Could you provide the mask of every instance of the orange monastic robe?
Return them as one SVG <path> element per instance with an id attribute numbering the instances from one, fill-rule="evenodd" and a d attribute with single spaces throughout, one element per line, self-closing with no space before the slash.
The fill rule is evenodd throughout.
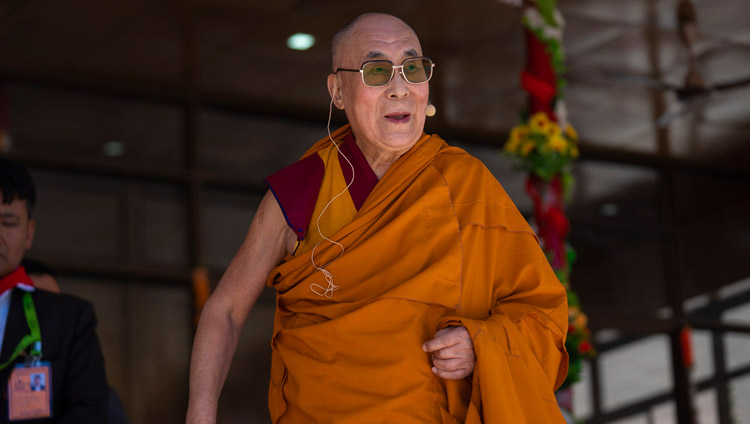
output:
<path id="1" fill-rule="evenodd" d="M 563 422 L 552 391 L 562 383 L 567 371 L 567 355 L 563 347 L 567 325 L 566 295 L 538 245 L 536 237 L 496 179 L 479 160 L 433 136 L 423 135 L 413 148 L 396 161 L 377 184 L 351 220 L 329 237 L 345 246 L 345 253 L 325 240 L 316 250 L 315 263 L 325 265 L 339 287 L 330 298 L 314 293 L 312 285 L 326 286 L 325 276 L 311 265 L 309 254 L 288 257 L 269 274 L 268 282 L 277 292 L 269 405 L 274 423 L 544 423 Z M 420 349 L 441 327 L 463 324 L 469 331 L 478 357 L 473 377 L 456 381 L 440 379 L 431 372 L 430 356 Z M 306 155 L 313 154 L 331 144 L 327 138 L 315 144 Z M 347 125 L 333 135 L 342 140 L 350 131 Z"/>

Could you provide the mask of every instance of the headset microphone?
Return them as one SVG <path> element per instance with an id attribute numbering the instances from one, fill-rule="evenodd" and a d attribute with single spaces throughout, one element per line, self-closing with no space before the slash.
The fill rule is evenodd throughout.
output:
<path id="1" fill-rule="evenodd" d="M 436 113 L 436 107 L 430 103 L 428 103 L 427 107 L 426 105 L 425 113 L 427 117 L 431 117 L 435 115 Z"/>

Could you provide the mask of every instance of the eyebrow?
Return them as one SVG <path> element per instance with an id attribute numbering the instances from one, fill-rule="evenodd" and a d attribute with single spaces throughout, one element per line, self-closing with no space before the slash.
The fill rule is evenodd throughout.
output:
<path id="1" fill-rule="evenodd" d="M 365 58 L 365 60 L 369 60 L 374 59 L 385 57 L 385 56 L 386 55 L 379 51 L 370 51 Z M 404 56 L 413 57 L 417 57 L 418 55 L 417 51 L 414 49 L 409 49 L 404 52 Z"/>
<path id="2" fill-rule="evenodd" d="M 3 218 L 17 218 L 18 216 L 18 215 L 12 212 L 2 212 L 4 213 L 0 213 L 0 217 Z"/>

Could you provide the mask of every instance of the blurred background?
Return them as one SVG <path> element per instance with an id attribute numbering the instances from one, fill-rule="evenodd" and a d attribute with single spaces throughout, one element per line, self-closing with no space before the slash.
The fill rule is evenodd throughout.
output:
<path id="1" fill-rule="evenodd" d="M 37 236 L 29 257 L 44 261 L 59 273 L 62 289 L 95 303 L 110 384 L 118 391 L 132 423 L 184 423 L 189 359 L 194 326 L 192 271 L 205 265 L 214 286 L 244 237 L 264 189 L 261 179 L 297 159 L 311 143 L 325 136 L 329 99 L 324 80 L 330 71 L 329 41 L 338 28 L 365 11 L 384 11 L 402 17 L 419 34 L 425 54 L 437 63 L 430 96 L 439 113 L 427 121 L 427 129 L 480 158 L 494 173 L 527 218 L 533 207 L 523 188 L 524 176 L 501 151 L 526 99 L 518 80 L 525 58 L 520 10 L 494 0 L 382 0 L 374 4 L 358 0 L 129 0 L 1 0 L 0 5 L 0 126 L 11 136 L 2 143 L 3 154 L 28 166 L 38 185 Z M 572 224 L 570 242 L 579 254 L 571 279 L 588 316 L 597 357 L 584 363 L 584 378 L 573 390 L 576 417 L 588 423 L 676 423 L 679 409 L 695 409 L 697 423 L 750 423 L 750 111 L 750 86 L 739 85 L 694 96 L 682 96 L 689 74 L 698 72 L 704 88 L 750 77 L 750 3 L 746 0 L 695 0 L 698 33 L 688 51 L 677 32 L 677 0 L 560 0 L 558 5 L 566 21 L 564 40 L 568 66 L 566 96 L 569 118 L 580 134 L 580 157 L 572 169 L 576 184 L 567 211 Z M 274 296 L 268 288 L 247 321 L 220 403 L 221 423 L 268 423 L 266 402 Z M 691 326 L 695 366 L 686 371 L 679 360 L 678 332 L 686 325 Z M 297 32 L 315 37 L 306 51 L 289 48 L 287 39 Z M 334 114 L 334 128 L 346 122 L 341 112 Z"/>

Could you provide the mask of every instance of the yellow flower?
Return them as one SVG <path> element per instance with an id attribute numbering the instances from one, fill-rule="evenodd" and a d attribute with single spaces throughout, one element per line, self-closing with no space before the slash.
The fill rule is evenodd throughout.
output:
<path id="1" fill-rule="evenodd" d="M 559 126 L 556 122 L 550 121 L 544 130 L 544 133 L 550 138 L 558 137 L 561 135 L 561 131 Z"/>
<path id="2" fill-rule="evenodd" d="M 516 152 L 520 144 L 521 140 L 517 138 L 512 138 L 512 137 L 507 140 L 507 141 L 504 147 L 504 150 L 508 152 Z"/>
<path id="3" fill-rule="evenodd" d="M 535 147 L 535 142 L 531 140 L 527 140 L 523 145 L 521 149 L 521 155 L 523 156 L 527 156 Z"/>
<path id="4" fill-rule="evenodd" d="M 569 124 L 568 123 L 565 129 L 565 134 L 568 138 L 569 139 L 573 141 L 577 141 L 578 139 L 578 135 L 575 129 Z"/>
<path id="5" fill-rule="evenodd" d="M 579 155 L 579 151 L 577 147 L 576 146 L 572 146 L 570 149 L 570 156 L 573 158 L 577 158 Z"/>
<path id="6" fill-rule="evenodd" d="M 557 136 L 552 137 L 547 141 L 546 146 L 548 149 L 556 152 L 561 153 L 566 149 L 568 143 L 562 136 L 558 134 Z"/>
<path id="7" fill-rule="evenodd" d="M 511 132 L 511 137 L 515 137 L 519 139 L 519 140 L 523 140 L 527 137 L 529 133 L 529 130 L 528 126 L 524 125 L 519 125 L 515 127 L 514 127 L 512 131 Z"/>
<path id="8" fill-rule="evenodd" d="M 536 112 L 529 120 L 529 125 L 532 131 L 545 132 L 547 127 L 551 122 L 547 116 L 544 112 Z"/>
<path id="9" fill-rule="evenodd" d="M 520 125 L 513 128 L 511 132 L 510 136 L 504 147 L 506 151 L 511 152 L 516 152 L 521 143 L 525 140 L 528 134 L 528 127 L 524 125 Z"/>

